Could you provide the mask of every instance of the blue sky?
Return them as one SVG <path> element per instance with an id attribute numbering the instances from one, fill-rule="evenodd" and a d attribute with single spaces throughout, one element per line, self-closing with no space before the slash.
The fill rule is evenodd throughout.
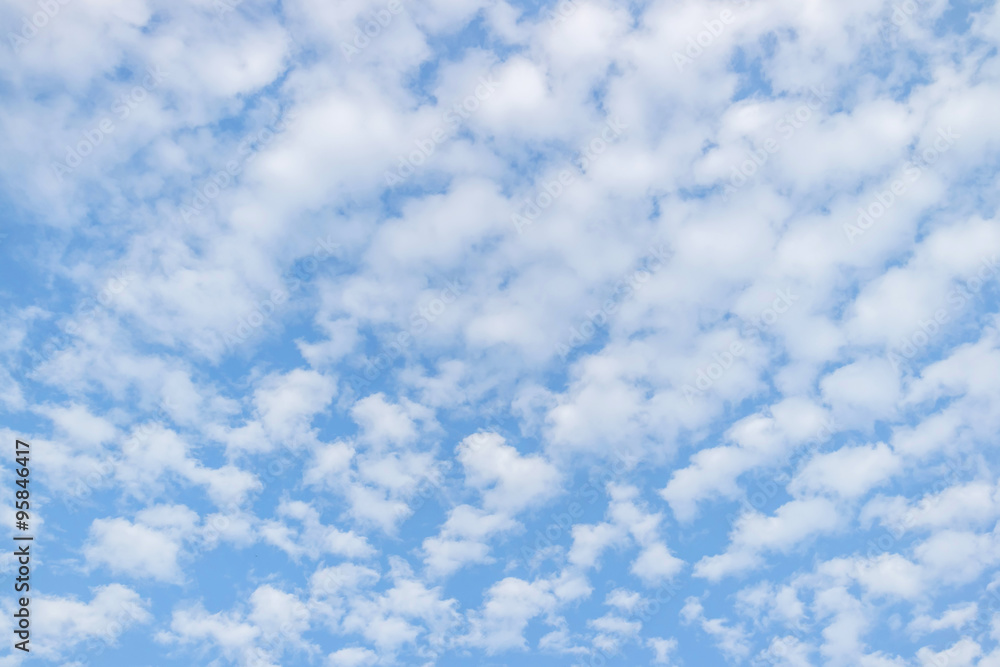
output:
<path id="1" fill-rule="evenodd" d="M 195 1 L 12 0 L 0 8 L 5 43 L 0 52 L 0 316 L 0 436 L 32 442 L 32 652 L 0 646 L 0 665 L 390 666 L 557 665 L 1000 667 L 1000 387 L 998 171 L 1000 15 L 994 2 L 728 1 L 511 3 L 505 0 Z M 9 619 L 16 605 L 10 585 L 0 599 Z M 0 563 L 9 585 L 17 564 L 10 553 Z"/>

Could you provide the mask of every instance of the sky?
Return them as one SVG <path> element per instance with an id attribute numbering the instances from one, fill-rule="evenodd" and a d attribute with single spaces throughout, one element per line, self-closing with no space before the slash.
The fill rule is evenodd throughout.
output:
<path id="1" fill-rule="evenodd" d="M 0 431 L 6 457 L 3 522 L 15 536 L 15 439 L 30 442 L 31 652 L 14 648 L 15 548 L 2 549 L 0 606 L 7 621 L 0 666 L 505 666 L 1000 667 L 1000 223 L 1000 14 L 995 2 L 923 0 L 337 0 L 8 0 L 0 5 Z"/>

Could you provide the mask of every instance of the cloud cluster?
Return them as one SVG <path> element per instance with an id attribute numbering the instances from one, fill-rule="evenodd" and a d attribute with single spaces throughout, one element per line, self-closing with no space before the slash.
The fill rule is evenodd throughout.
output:
<path id="1" fill-rule="evenodd" d="M 1000 458 L 999 194 L 1000 12 L 996 3 L 697 0 L 561 0 L 539 6 L 513 0 L 353 0 L 342 2 L 13 0 L 2 5 L 0 191 L 6 215 L 0 235 L 0 407 L 3 438 L 32 441 L 33 520 L 46 587 L 32 598 L 40 659 L 77 666 L 100 650 L 103 662 L 225 665 L 710 664 L 991 667 L 1000 663 Z M 20 664 L 23 656 L 7 647 L 0 664 Z"/>

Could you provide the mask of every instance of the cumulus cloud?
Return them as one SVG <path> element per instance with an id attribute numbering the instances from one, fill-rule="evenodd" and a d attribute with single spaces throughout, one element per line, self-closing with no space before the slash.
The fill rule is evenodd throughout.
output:
<path id="1" fill-rule="evenodd" d="M 73 654 L 83 642 L 94 642 L 105 651 L 115 646 L 121 635 L 135 627 L 150 623 L 153 617 L 149 610 L 149 601 L 141 597 L 135 590 L 120 584 L 111 584 L 94 588 L 89 602 L 82 602 L 75 597 L 66 597 L 42 595 L 33 601 L 35 608 L 32 614 L 37 625 L 36 633 L 30 647 L 44 657 L 51 659 Z"/>
<path id="2" fill-rule="evenodd" d="M 133 522 L 123 518 L 96 519 L 90 526 L 89 537 L 83 551 L 88 567 L 104 566 L 116 574 L 124 574 L 139 579 L 148 578 L 162 582 L 181 583 L 185 577 L 180 563 L 184 556 L 185 541 L 190 540 L 199 521 L 198 515 L 187 506 L 161 505 L 148 508 L 138 513 Z"/>
<path id="3" fill-rule="evenodd" d="M 465 471 L 467 483 L 481 491 L 485 507 L 511 511 L 517 511 L 552 497 L 559 492 L 560 476 L 559 470 L 541 455 L 522 455 L 516 448 L 507 444 L 503 437 L 494 433 L 478 433 L 464 439 L 457 449 L 457 456 Z"/>
<path id="4" fill-rule="evenodd" d="M 167 653 L 181 663 L 377 665 L 505 662 L 707 664 L 718 660 L 873 667 L 1000 664 L 1000 637 L 986 615 L 998 588 L 1000 380 L 1000 230 L 997 181 L 1000 13 L 995 3 L 816 1 L 812 2 L 559 0 L 537 6 L 511 0 L 194 1 L 12 0 L 0 6 L 4 108 L 0 134 L 1 253 L 0 409 L 5 441 L 31 443 L 16 471 L 27 518 L 4 514 L 9 531 L 34 535 L 33 565 L 53 569 L 36 603 L 38 654 L 66 666 Z M 59 568 L 86 573 L 91 593 L 75 589 Z M 687 634 L 663 635 L 676 608 Z M 5 552 L 0 568 L 12 576 L 22 564 Z"/>

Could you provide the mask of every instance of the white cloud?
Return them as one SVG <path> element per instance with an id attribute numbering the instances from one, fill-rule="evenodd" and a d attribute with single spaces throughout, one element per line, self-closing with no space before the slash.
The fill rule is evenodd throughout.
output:
<path id="1" fill-rule="evenodd" d="M 493 535 L 514 529 L 518 524 L 506 515 L 497 513 L 491 514 L 467 505 L 460 505 L 449 511 L 447 520 L 442 526 L 438 536 L 425 539 L 423 543 L 424 561 L 431 576 L 446 576 L 469 564 L 494 562 L 489 555 L 490 549 L 487 540 Z"/>
<path id="2" fill-rule="evenodd" d="M 959 631 L 977 617 L 979 609 L 977 603 L 970 602 L 963 604 L 952 606 L 937 618 L 924 614 L 917 616 L 906 626 L 911 635 L 920 636 L 945 629 L 951 629 Z"/>
<path id="3" fill-rule="evenodd" d="M 404 399 L 400 404 L 389 403 L 383 394 L 377 393 L 360 400 L 351 408 L 351 416 L 361 427 L 364 441 L 376 447 L 409 445 L 418 437 L 419 431 L 417 422 L 433 422 L 433 415 L 428 409 Z"/>
<path id="4" fill-rule="evenodd" d="M 341 442 L 320 445 L 315 452 L 313 461 L 304 472 L 303 479 L 304 483 L 311 486 L 324 486 L 335 487 L 342 479 L 343 475 L 350 467 L 355 451 L 348 443 Z"/>
<path id="5" fill-rule="evenodd" d="M 616 589 L 607 595 L 605 600 L 605 604 L 614 607 L 620 611 L 627 613 L 632 612 L 643 600 L 641 594 L 624 589 Z"/>
<path id="6" fill-rule="evenodd" d="M 335 596 L 345 591 L 352 591 L 369 587 L 379 580 L 379 573 L 369 568 L 350 563 L 344 563 L 339 565 L 317 569 L 310 578 L 310 591 L 314 597 Z"/>
<path id="7" fill-rule="evenodd" d="M 391 653 L 412 642 L 422 635 L 433 645 L 439 645 L 455 628 L 459 619 L 455 609 L 457 602 L 453 599 L 443 599 L 441 588 L 429 588 L 415 578 L 408 565 L 400 558 L 394 556 L 389 558 L 392 566 L 389 575 L 394 585 L 383 593 L 364 596 L 358 595 L 349 600 L 349 608 L 340 623 L 344 631 L 359 634 L 375 645 L 379 653 Z"/>
<path id="8" fill-rule="evenodd" d="M 209 640 L 219 645 L 226 656 L 235 656 L 249 651 L 260 633 L 259 629 L 248 623 L 243 622 L 234 614 L 208 614 L 204 608 L 197 606 L 189 608 L 174 610 L 170 626 L 171 632 L 158 634 L 158 640 L 165 642 L 175 641 L 186 643 L 198 640 Z"/>
<path id="9" fill-rule="evenodd" d="M 206 467 L 193 454 L 189 438 L 159 425 L 143 425 L 136 428 L 129 439 L 122 446 L 124 456 L 117 461 L 114 466 L 115 476 L 131 493 L 140 498 L 154 497 L 164 492 L 169 482 L 175 482 L 179 479 L 204 487 L 212 500 L 219 506 L 243 503 L 251 493 L 260 489 L 262 485 L 256 475 L 234 465 L 227 465 L 217 468 Z"/>
<path id="10" fill-rule="evenodd" d="M 1000 425 L 1000 340 L 996 304 L 999 11 L 992 3 L 742 2 L 609 3 L 568 0 L 533 9 L 504 0 L 362 0 L 256 3 L 13 0 L 0 6 L 6 34 L 0 180 L 11 210 L 0 238 L 13 279 L 0 336 L 0 403 L 32 444 L 33 481 L 57 499 L 88 495 L 69 512 L 52 501 L 31 525 L 54 537 L 100 587 L 89 604 L 51 590 L 65 646 L 41 659 L 82 665 L 91 641 L 107 637 L 108 662 L 119 632 L 100 633 L 109 601 L 133 606 L 135 625 L 154 622 L 173 657 L 191 663 L 376 665 L 506 662 L 505 651 L 542 651 L 572 663 L 626 646 L 663 665 L 767 659 L 782 648 L 777 664 L 879 667 L 1000 663 L 986 637 L 963 638 L 974 601 L 960 598 L 996 579 L 1000 507 L 991 449 Z M 667 639 L 637 612 L 685 575 L 685 560 L 704 589 L 685 603 L 681 617 L 715 643 Z M 233 604 L 207 612 L 194 590 Z M 214 558 L 223 558 L 235 577 L 212 579 Z M 757 570 L 739 591 L 720 581 Z M 718 518 L 746 499 L 732 527 Z M 331 646 L 310 644 L 313 631 L 332 635 Z M 141 87 L 148 67 L 166 76 Z M 897 655 L 878 650 L 891 633 Z M 533 218 L 517 230 L 513 213 Z"/>
<path id="11" fill-rule="evenodd" d="M 849 426 L 866 427 L 870 425 L 876 416 L 891 416 L 895 405 L 900 397 L 899 379 L 886 359 L 868 358 L 840 367 L 822 379 L 820 383 L 824 399 L 831 406 L 834 417 L 838 422 Z"/>
<path id="12" fill-rule="evenodd" d="M 872 488 L 884 482 L 901 469 L 902 463 L 884 442 L 873 445 L 850 448 L 844 447 L 832 452 L 813 457 L 788 485 L 789 491 L 797 495 L 824 491 L 831 492 L 848 499 L 857 497 L 866 493 Z"/>
<path id="13" fill-rule="evenodd" d="M 712 637 L 721 651 L 731 659 L 738 660 L 746 657 L 750 652 L 749 639 L 743 627 L 730 625 L 720 618 L 709 618 L 705 616 L 704 607 L 698 599 L 693 597 L 688 597 L 680 612 L 682 622 L 688 624 L 697 622 L 703 631 Z"/>
<path id="14" fill-rule="evenodd" d="M 952 583 L 968 583 L 979 577 L 987 568 L 1000 561 L 1000 556 L 997 551 L 997 533 L 980 534 L 969 531 L 963 531 L 944 529 L 934 534 L 914 547 L 914 554 L 918 562 L 928 569 L 929 575 L 939 582 Z"/>
<path id="15" fill-rule="evenodd" d="M 769 552 L 786 553 L 805 540 L 837 530 L 843 526 L 843 518 L 834 503 L 824 498 L 811 498 L 791 501 L 778 508 L 772 517 L 756 512 L 744 513 L 736 522 L 731 533 L 729 547 L 724 554 L 704 558 L 695 565 L 695 574 L 713 581 L 757 567 L 761 564 L 763 554 Z"/>
<path id="16" fill-rule="evenodd" d="M 121 634 L 136 626 L 150 623 L 153 618 L 149 610 L 149 602 L 141 597 L 136 591 L 120 584 L 111 584 L 93 588 L 91 602 L 81 602 L 74 597 L 41 595 L 31 600 L 33 627 L 30 648 L 41 656 L 54 659 L 61 655 L 66 655 L 83 642 L 91 640 L 99 641 L 105 650 L 115 645 Z"/>
<path id="17" fill-rule="evenodd" d="M 742 419 L 729 429 L 726 437 L 735 444 L 702 449 L 692 456 L 690 465 L 675 472 L 661 494 L 679 519 L 688 520 L 695 518 L 698 502 L 717 496 L 733 498 L 739 493 L 737 479 L 748 470 L 774 461 L 794 447 L 821 438 L 827 425 L 827 413 L 810 401 L 802 398 L 790 398 L 772 406 L 766 411 Z"/>
<path id="18" fill-rule="evenodd" d="M 670 655 L 677 649 L 677 639 L 650 638 L 647 642 L 648 646 L 654 651 L 654 656 L 653 660 L 655 664 L 670 665 L 671 661 Z"/>
<path id="19" fill-rule="evenodd" d="M 892 596 L 912 600 L 924 593 L 930 582 L 926 580 L 927 573 L 917 564 L 898 554 L 887 553 L 869 558 L 856 560 L 852 564 L 854 575 L 869 594 L 876 596 Z"/>
<path id="20" fill-rule="evenodd" d="M 508 577 L 490 587 L 481 614 L 474 615 L 470 620 L 471 629 L 469 635 L 465 640 L 469 644 L 482 647 L 489 655 L 514 648 L 526 648 L 526 641 L 523 634 L 530 620 L 539 614 L 555 607 L 557 601 L 551 590 L 551 584 L 546 581 L 528 582 L 518 578 Z"/>
<path id="21" fill-rule="evenodd" d="M 684 567 L 684 561 L 674 556 L 661 537 L 662 514 L 647 514 L 644 506 L 638 501 L 639 489 L 629 486 L 608 485 L 608 492 L 611 499 L 606 513 L 610 521 L 596 524 L 576 524 L 572 528 L 573 543 L 568 555 L 568 561 L 575 566 L 585 569 L 596 567 L 603 552 L 609 547 L 623 547 L 632 542 L 641 549 L 632 563 L 629 571 L 636 576 L 647 586 L 653 587 L 674 578 Z"/>
<path id="22" fill-rule="evenodd" d="M 458 459 L 464 468 L 467 484 L 481 490 L 485 507 L 514 513 L 553 497 L 560 491 L 561 476 L 557 468 L 540 455 L 521 455 L 516 448 L 507 444 L 503 437 L 495 433 L 478 433 L 464 439 L 456 449 Z"/>
<path id="23" fill-rule="evenodd" d="M 330 667 L 363 667 L 376 664 L 378 661 L 378 655 L 373 651 L 360 647 L 350 647 L 336 650 L 328 656 L 328 663 Z"/>
<path id="24" fill-rule="evenodd" d="M 585 568 L 594 567 L 605 548 L 616 543 L 627 534 L 623 527 L 608 523 L 600 523 L 591 525 L 581 524 L 574 525 L 572 529 L 573 544 L 568 556 L 569 561 L 575 565 Z"/>
<path id="25" fill-rule="evenodd" d="M 336 386 L 332 380 L 314 371 L 297 369 L 283 375 L 274 374 L 262 379 L 254 393 L 254 403 L 261 422 L 271 441 L 269 449 L 278 444 L 291 446 L 308 440 L 311 434 L 310 425 L 313 418 L 327 406 L 336 394 Z"/>
<path id="26" fill-rule="evenodd" d="M 867 503 L 861 514 L 862 520 L 869 521 L 876 518 L 895 532 L 903 533 L 907 531 L 933 529 L 986 526 L 1000 514 L 1000 491 L 995 484 L 974 481 L 968 483 L 949 486 L 936 493 L 928 494 L 912 502 L 903 497 L 888 497 L 877 496 Z"/>
<path id="27" fill-rule="evenodd" d="M 805 607 L 799 598 L 796 588 L 788 585 L 777 587 L 770 582 L 765 581 L 741 590 L 737 595 L 737 608 L 744 614 L 752 617 L 755 623 L 765 623 L 776 622 L 791 627 L 797 627 L 805 615 Z"/>
<path id="28" fill-rule="evenodd" d="M 971 667 L 976 664 L 976 660 L 982 653 L 981 647 L 970 638 L 964 637 L 943 651 L 935 651 L 929 647 L 921 648 L 917 653 L 920 667 L 929 667 L 944 663 L 956 667 Z"/>
<path id="29" fill-rule="evenodd" d="M 644 547 L 632 565 L 630 571 L 650 585 L 671 579 L 679 573 L 684 567 L 684 561 L 674 556 L 663 543 L 653 543 Z"/>
<path id="30" fill-rule="evenodd" d="M 351 531 L 342 531 L 335 527 L 323 524 L 320 520 L 320 513 L 309 504 L 301 501 L 283 501 L 277 509 L 277 515 L 282 520 L 274 519 L 263 521 L 259 528 L 260 537 L 266 542 L 283 551 L 296 562 L 303 556 L 313 560 L 320 558 L 325 554 L 332 554 L 350 558 L 363 558 L 372 555 L 374 551 L 366 539 Z M 289 521 L 301 523 L 301 530 L 291 527 Z"/>
<path id="31" fill-rule="evenodd" d="M 251 610 L 247 618 L 262 630 L 262 637 L 271 637 L 280 636 L 284 639 L 297 639 L 310 625 L 310 612 L 307 606 L 293 594 L 287 593 L 270 585 L 265 585 L 257 588 L 250 597 Z"/>
<path id="32" fill-rule="evenodd" d="M 143 510 L 137 514 L 134 523 L 122 518 L 98 519 L 92 523 L 87 543 L 84 547 L 84 555 L 89 568 L 104 566 L 116 574 L 125 574 L 138 579 L 149 578 L 154 580 L 179 584 L 186 578 L 179 564 L 184 553 L 184 542 L 192 537 L 200 517 L 186 506 L 160 505 Z"/>
<path id="33" fill-rule="evenodd" d="M 64 407 L 48 407 L 38 410 L 54 422 L 57 433 L 63 438 L 72 440 L 75 445 L 84 449 L 91 449 L 113 440 L 117 435 L 117 429 L 108 420 L 93 414 L 83 405 L 72 403 Z"/>

